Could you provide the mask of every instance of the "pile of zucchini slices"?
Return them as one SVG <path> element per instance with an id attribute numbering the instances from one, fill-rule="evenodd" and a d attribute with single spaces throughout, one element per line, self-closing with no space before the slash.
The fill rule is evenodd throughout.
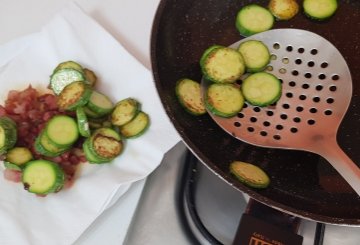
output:
<path id="1" fill-rule="evenodd" d="M 73 61 L 66 61 L 57 66 L 50 78 L 50 87 L 57 97 L 57 103 L 60 110 L 70 113 L 59 114 L 52 117 L 37 137 L 34 144 L 35 151 L 45 157 L 56 157 L 72 149 L 75 143 L 83 136 L 84 142 L 82 146 L 84 154 L 88 162 L 97 164 L 110 162 L 124 151 L 124 139 L 135 138 L 143 134 L 150 125 L 149 115 L 142 111 L 139 101 L 133 98 L 126 98 L 114 104 L 106 95 L 98 91 L 94 87 L 97 81 L 97 77 L 92 71 L 85 68 Z M 30 150 L 23 147 L 14 147 L 17 139 L 16 123 L 9 118 L 5 116 L 0 118 L 0 154 L 6 154 L 4 163 L 6 168 L 22 172 L 22 181 L 25 189 L 32 193 L 43 195 L 59 191 L 63 188 L 65 181 L 65 174 L 60 165 L 50 160 L 40 159 L 34 160 Z"/>
<path id="2" fill-rule="evenodd" d="M 270 0 L 267 7 L 264 7 L 257 4 L 250 4 L 242 7 L 238 12 L 236 17 L 235 26 L 242 36 L 248 37 L 254 34 L 270 30 L 274 26 L 275 20 L 284 21 L 289 20 L 295 17 L 299 11 L 300 7 L 297 0 Z M 333 16 L 338 8 L 338 4 L 337 0 L 303 0 L 302 5 L 303 11 L 307 17 L 313 20 L 320 21 L 326 20 Z"/>
<path id="3" fill-rule="evenodd" d="M 281 98 L 282 86 L 280 80 L 273 75 L 264 71 L 270 61 L 270 54 L 268 48 L 263 42 L 256 40 L 249 40 L 241 43 L 237 49 L 216 45 L 212 46 L 205 50 L 200 60 L 200 64 L 204 78 L 211 84 L 207 88 L 202 99 L 200 84 L 193 80 L 187 78 L 179 80 L 176 85 L 176 94 L 182 106 L 189 112 L 195 115 L 201 115 L 206 113 L 206 109 L 217 116 L 228 118 L 234 116 L 242 110 L 245 101 L 252 105 L 263 107 L 273 104 Z M 240 88 L 237 82 L 245 77 L 242 81 Z"/>

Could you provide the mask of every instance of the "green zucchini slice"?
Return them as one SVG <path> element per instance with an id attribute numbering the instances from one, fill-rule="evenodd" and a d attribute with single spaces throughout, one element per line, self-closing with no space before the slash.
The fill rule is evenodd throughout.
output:
<path id="1" fill-rule="evenodd" d="M 65 176 L 64 171 L 55 163 L 51 161 L 43 160 L 34 160 L 27 163 L 23 171 L 22 180 L 25 189 L 32 193 L 41 194 L 46 194 L 56 192 L 60 190 L 64 186 Z"/>
<path id="2" fill-rule="evenodd" d="M 135 138 L 140 136 L 146 131 L 150 124 L 150 120 L 148 115 L 144 112 L 140 111 L 135 117 L 134 119 L 124 125 L 120 127 L 120 134 L 127 138 Z"/>
<path id="3" fill-rule="evenodd" d="M 303 3 L 303 8 L 306 15 L 313 19 L 318 20 L 325 20 L 331 17 L 336 11 L 338 7 L 338 5 L 337 0 L 304 0 Z"/>
<path id="4" fill-rule="evenodd" d="M 241 86 L 241 89 L 246 101 L 253 105 L 262 107 L 270 105 L 274 103 L 280 99 L 282 91 L 282 86 L 280 80 L 273 75 L 269 73 L 263 72 L 258 72 L 260 73 L 255 73 L 247 77 L 243 82 Z"/>
<path id="5" fill-rule="evenodd" d="M 255 40 L 250 40 L 241 43 L 238 48 L 238 50 L 241 54 L 243 56 L 247 72 L 258 72 L 264 70 L 267 65 L 270 61 L 270 53 L 267 47 L 263 42 Z"/>
<path id="6" fill-rule="evenodd" d="M 14 164 L 20 168 L 20 169 L 28 162 L 33 159 L 33 156 L 31 152 L 28 148 L 24 147 L 14 147 L 7 152 L 6 155 L 5 161 L 9 163 Z"/>
<path id="7" fill-rule="evenodd" d="M 112 160 L 110 159 L 111 160 L 101 158 L 94 154 L 92 150 L 90 148 L 90 140 L 89 138 L 85 140 L 83 144 L 83 150 L 86 158 L 89 163 L 94 163 L 98 164 L 102 163 L 106 163 Z"/>
<path id="8" fill-rule="evenodd" d="M 65 110 L 76 110 L 77 107 L 81 107 L 88 103 L 89 100 L 92 93 L 91 89 L 88 85 L 81 81 L 77 81 L 67 85 L 61 92 L 58 97 L 58 101 L 57 102 L 60 109 Z"/>
<path id="9" fill-rule="evenodd" d="M 118 141 L 122 140 L 121 139 L 121 138 L 120 134 L 113 129 L 112 128 L 108 128 L 102 127 L 104 128 L 100 128 L 96 130 L 93 134 L 94 135 L 100 134 L 101 135 L 108 137 L 110 137 Z"/>
<path id="10" fill-rule="evenodd" d="M 114 109 L 111 115 L 111 122 L 112 124 L 117 126 L 121 126 L 127 123 L 133 119 L 137 114 L 139 112 L 140 104 L 138 101 L 132 98 L 127 98 L 123 100 L 122 100 L 116 104 Z"/>
<path id="11" fill-rule="evenodd" d="M 266 188 L 270 183 L 270 179 L 266 173 L 260 168 L 252 164 L 244 162 L 239 161 L 235 161 L 230 164 L 230 172 L 241 182 L 251 187 L 256 188 Z"/>
<path id="12" fill-rule="evenodd" d="M 201 94 L 201 90 L 200 85 L 199 83 L 190 79 L 185 78 L 178 81 L 176 84 L 175 92 L 180 103 L 185 109 L 187 111 L 191 114 L 196 115 L 202 115 L 206 113 L 206 111 Z"/>
<path id="13" fill-rule="evenodd" d="M 53 91 L 56 95 L 59 95 L 64 88 L 68 85 L 74 82 L 79 81 L 85 81 L 85 77 L 84 77 L 83 73 L 75 69 L 69 68 L 66 68 L 58 70 L 50 76 L 50 86 Z"/>
<path id="14" fill-rule="evenodd" d="M 63 115 L 56 115 L 48 121 L 48 122 L 45 129 L 45 133 L 49 140 L 51 142 L 55 145 L 61 148 L 63 147 L 67 147 L 71 145 L 78 139 L 79 135 L 77 124 L 75 120 L 69 116 Z"/>
<path id="15" fill-rule="evenodd" d="M 8 150 L 14 147 L 15 144 L 17 140 L 17 135 L 16 124 L 11 118 L 4 116 L 0 118 L 0 154 L 4 153 Z"/>
<path id="16" fill-rule="evenodd" d="M 274 17 L 269 10 L 259 5 L 255 4 L 251 4 L 245 6 L 240 9 L 237 15 L 236 20 L 236 27 L 240 33 L 242 35 L 246 37 L 251 35 L 269 30 L 273 27 L 275 21 Z"/>
<path id="17" fill-rule="evenodd" d="M 242 55 L 238 51 L 231 48 L 225 47 L 210 47 L 210 51 L 206 49 L 201 59 L 200 64 L 204 77 L 208 80 L 218 83 L 232 83 L 239 79 L 243 75 L 245 71 L 245 64 Z"/>
<path id="18" fill-rule="evenodd" d="M 89 118 L 96 119 L 103 117 L 104 116 L 95 112 L 90 109 L 89 108 L 88 106 L 84 106 L 83 108 L 85 113 Z"/>
<path id="19" fill-rule="evenodd" d="M 59 64 L 58 64 L 54 71 L 54 73 L 62 69 L 73 69 L 78 71 L 82 73 L 83 73 L 83 69 L 81 65 L 76 62 L 70 60 L 68 61 L 63 62 Z"/>
<path id="20" fill-rule="evenodd" d="M 205 99 L 205 104 L 209 111 L 218 116 L 227 118 L 234 116 L 243 108 L 244 102 L 244 98 L 239 88 L 238 88 L 232 84 L 211 84 L 208 88 L 206 92 Z"/>
<path id="21" fill-rule="evenodd" d="M 288 20 L 292 18 L 297 14 L 299 10 L 299 6 L 296 0 L 270 0 L 268 7 L 271 13 L 279 20 Z"/>
<path id="22" fill-rule="evenodd" d="M 88 82 L 91 87 L 94 87 L 97 81 L 97 77 L 93 71 L 86 68 L 83 69 L 83 70 L 85 77 L 86 81 Z"/>
<path id="23" fill-rule="evenodd" d="M 96 91 L 93 91 L 89 99 L 87 106 L 89 109 L 97 114 L 102 116 L 108 114 L 112 111 L 113 107 L 113 103 L 112 102 L 108 97 L 101 93 Z"/>
<path id="24" fill-rule="evenodd" d="M 90 130 L 89 123 L 85 112 L 84 111 L 83 107 L 79 107 L 76 109 L 77 123 L 80 135 L 84 137 L 89 137 L 91 133 Z"/>

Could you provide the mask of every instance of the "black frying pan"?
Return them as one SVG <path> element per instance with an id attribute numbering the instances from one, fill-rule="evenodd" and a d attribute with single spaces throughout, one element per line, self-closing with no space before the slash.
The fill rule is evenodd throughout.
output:
<path id="1" fill-rule="evenodd" d="M 197 117 L 190 115 L 179 105 L 174 92 L 175 84 L 178 79 L 185 77 L 200 81 L 201 75 L 199 60 L 202 53 L 209 46 L 215 44 L 227 46 L 242 38 L 235 27 L 235 17 L 238 10 L 244 5 L 251 3 L 257 3 L 265 7 L 269 0 L 211 0 L 161 0 L 154 22 L 151 41 L 151 54 L 152 66 L 157 89 L 167 113 L 183 140 L 196 156 L 213 171 L 235 188 L 248 194 L 256 200 L 291 214 L 326 223 L 356 225 L 360 225 L 360 199 L 327 161 L 315 154 L 297 151 L 261 148 L 250 145 L 233 138 L 225 132 L 207 115 Z M 360 86 L 360 0 L 340 0 L 337 12 L 332 18 L 324 22 L 314 22 L 300 13 L 293 19 L 289 21 L 277 22 L 273 28 L 295 28 L 308 30 L 316 33 L 326 38 L 338 48 L 346 60 L 351 70 L 354 90 L 351 104 L 338 132 L 338 143 L 356 164 L 360 167 Z M 250 189 L 237 181 L 229 172 L 229 163 L 234 160 L 241 160 L 256 164 L 265 170 L 271 177 L 271 185 L 265 190 Z"/>

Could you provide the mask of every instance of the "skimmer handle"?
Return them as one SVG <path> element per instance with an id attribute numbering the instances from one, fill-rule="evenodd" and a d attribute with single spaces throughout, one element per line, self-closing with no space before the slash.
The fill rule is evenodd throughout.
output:
<path id="1" fill-rule="evenodd" d="M 338 172 L 347 182 L 354 190 L 360 197 L 360 169 L 347 155 L 340 147 L 335 140 L 321 144 L 321 149 L 318 150 L 318 153 L 326 159 Z"/>

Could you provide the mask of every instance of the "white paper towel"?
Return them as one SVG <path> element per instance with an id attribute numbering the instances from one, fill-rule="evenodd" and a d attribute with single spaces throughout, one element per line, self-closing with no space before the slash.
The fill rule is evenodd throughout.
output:
<path id="1" fill-rule="evenodd" d="M 150 127 L 146 133 L 139 138 L 127 140 L 124 152 L 110 164 L 99 165 L 85 164 L 81 167 L 80 173 L 73 186 L 56 194 L 51 194 L 44 198 L 38 197 L 23 190 L 22 184 L 9 182 L 0 175 L 0 244 L 12 244 L 16 245 L 29 244 L 39 245 L 46 244 L 72 244 L 82 233 L 103 211 L 113 200 L 115 193 L 117 198 L 128 189 L 132 182 L 144 178 L 158 166 L 165 152 L 169 150 L 180 139 L 165 113 L 157 94 L 151 73 L 122 47 L 118 42 L 97 23 L 87 15 L 74 4 L 70 4 L 39 32 L 28 37 L 16 40 L 0 48 L 0 99 L 2 103 L 9 90 L 16 89 L 24 89 L 30 84 L 37 88 L 45 88 L 48 84 L 51 73 L 58 63 L 68 60 L 73 60 L 94 71 L 99 79 L 97 88 L 108 96 L 115 102 L 128 97 L 134 97 L 142 103 L 142 110 L 149 114 L 151 121 Z"/>

